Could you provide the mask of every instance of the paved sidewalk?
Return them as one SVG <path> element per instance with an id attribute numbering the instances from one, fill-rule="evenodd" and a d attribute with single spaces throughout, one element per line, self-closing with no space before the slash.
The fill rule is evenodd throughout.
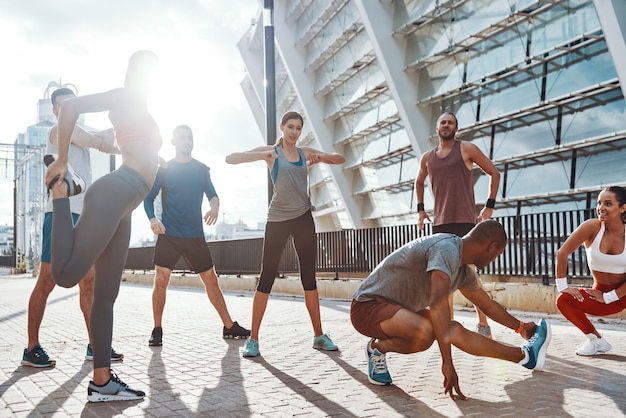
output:
<path id="1" fill-rule="evenodd" d="M 35 281 L 29 276 L 4 276 L 0 277 L 0 417 L 76 416 L 87 417 L 136 416 L 165 417 L 248 417 L 320 417 L 459 417 L 463 416 L 568 417 L 626 416 L 626 321 L 608 320 L 598 326 L 613 346 L 612 353 L 592 358 L 577 357 L 573 349 L 584 339 L 576 329 L 555 315 L 548 318 L 552 325 L 553 337 L 544 371 L 534 373 L 518 365 L 498 360 L 479 358 L 454 350 L 454 358 L 462 391 L 471 399 L 454 402 L 443 394 L 440 358 L 436 344 L 425 352 L 413 355 L 389 354 L 388 362 L 395 386 L 373 386 L 367 381 L 364 348 L 368 339 L 354 331 L 349 321 L 349 301 L 322 300 L 323 327 L 340 347 L 340 352 L 329 353 L 312 350 L 313 334 L 302 298 L 271 296 L 264 319 L 260 340 L 261 358 L 244 360 L 240 354 L 244 340 L 223 340 L 218 316 L 201 289 L 173 288 L 169 290 L 164 320 L 164 347 L 148 347 L 147 342 L 152 327 L 151 288 L 143 285 L 123 284 L 116 304 L 113 346 L 127 358 L 113 368 L 123 381 L 148 393 L 143 401 L 90 404 L 86 400 L 92 364 L 84 360 L 87 337 L 78 302 L 78 289 L 56 289 L 51 295 L 41 331 L 41 343 L 58 364 L 54 369 L 36 369 L 19 365 L 26 342 L 27 301 Z M 226 300 L 232 316 L 244 326 L 250 326 L 251 293 L 227 292 Z M 516 345 L 522 341 L 513 331 L 493 324 L 494 338 Z M 465 310 L 456 312 L 456 318 L 470 328 L 475 326 L 475 313 Z M 536 315 L 516 313 L 523 320 L 536 320 Z"/>

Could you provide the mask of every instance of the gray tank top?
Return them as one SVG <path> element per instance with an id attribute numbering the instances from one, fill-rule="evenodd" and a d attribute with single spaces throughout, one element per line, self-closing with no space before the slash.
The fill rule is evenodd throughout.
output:
<path id="1" fill-rule="evenodd" d="M 89 149 L 70 144 L 68 160 L 69 163 L 72 167 L 84 180 L 87 188 L 92 184 L 92 175 L 90 155 Z M 81 192 L 81 194 L 73 196 L 69 198 L 71 212 L 79 215 L 82 213 L 83 205 L 83 201 L 85 194 Z M 50 137 L 51 129 L 48 133 L 48 137 L 46 150 L 46 154 L 54 154 L 58 155 L 58 147 L 51 142 Z M 50 196 L 46 203 L 45 212 L 52 212 L 52 200 Z"/>
<path id="2" fill-rule="evenodd" d="M 291 162 L 287 160 L 280 146 L 275 146 L 274 149 L 278 156 L 274 163 L 271 171 L 271 175 L 274 185 L 274 189 L 268 212 L 268 222 L 280 222 L 296 218 L 311 210 L 311 205 L 308 187 L 308 169 L 305 156 L 301 149 L 297 148 L 298 153 L 300 157 L 298 162 Z"/>

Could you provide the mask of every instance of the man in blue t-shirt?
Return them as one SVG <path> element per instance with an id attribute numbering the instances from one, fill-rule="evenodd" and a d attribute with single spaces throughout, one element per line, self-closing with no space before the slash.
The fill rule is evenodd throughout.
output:
<path id="1" fill-rule="evenodd" d="M 149 346 L 162 346 L 162 318 L 166 297 L 166 291 L 170 280 L 171 272 L 182 255 L 188 266 L 199 275 L 204 285 L 209 299 L 217 311 L 223 323 L 223 338 L 247 338 L 251 333 L 231 319 L 218 281 L 210 251 L 204 237 L 202 219 L 208 226 L 216 223 L 219 211 L 219 199 L 210 177 L 209 167 L 192 158 L 193 136 L 191 129 L 186 124 L 174 128 L 172 142 L 176 150 L 176 157 L 167 163 L 167 167 L 160 167 L 153 186 L 144 201 L 144 208 L 149 219 L 152 231 L 158 235 L 154 253 L 155 279 L 152 298 L 154 326 L 149 342 Z M 156 218 L 154 208 L 154 200 L 161 190 L 162 210 L 162 221 Z M 203 217 L 201 207 L 205 194 L 209 201 L 210 209 Z"/>

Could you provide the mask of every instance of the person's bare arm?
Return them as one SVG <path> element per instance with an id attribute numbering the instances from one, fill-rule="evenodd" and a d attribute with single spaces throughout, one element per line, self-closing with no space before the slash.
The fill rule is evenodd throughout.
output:
<path id="1" fill-rule="evenodd" d="M 500 174 L 499 172 L 491 160 L 474 144 L 466 142 L 462 142 L 462 152 L 467 155 L 472 164 L 476 164 L 482 171 L 490 177 L 489 184 L 489 189 L 487 198 L 495 200 L 498 192 L 500 181 Z M 493 208 L 489 208 L 485 206 L 481 211 L 479 215 L 479 222 L 491 218 L 493 214 Z"/>
<path id="2" fill-rule="evenodd" d="M 555 274 L 557 279 L 566 279 L 566 275 L 569 256 L 583 244 L 590 245 L 600 228 L 600 221 L 597 219 L 590 219 L 581 224 L 576 229 L 566 240 L 557 252 L 555 259 Z M 570 294 L 577 301 L 582 302 L 584 298 L 577 287 L 567 287 L 559 292 Z"/>
<path id="3" fill-rule="evenodd" d="M 508 313 L 499 303 L 495 301 L 481 288 L 469 290 L 461 288 L 459 289 L 464 296 L 477 307 L 481 309 L 488 317 L 504 326 L 513 330 L 518 330 L 521 321 L 519 320 Z M 520 334 L 523 338 L 527 340 L 534 335 L 536 328 L 536 323 L 530 322 L 525 324 Z"/>
<path id="4" fill-rule="evenodd" d="M 301 147 L 302 150 L 307 160 L 309 166 L 319 163 L 332 164 L 343 164 L 345 161 L 345 157 L 338 153 L 331 153 L 320 151 L 316 149 L 309 147 Z"/>
<path id="5" fill-rule="evenodd" d="M 110 110 L 117 107 L 121 103 L 126 103 L 129 94 L 122 89 L 117 89 L 108 92 L 91 95 L 74 97 L 65 100 L 60 103 L 57 128 L 57 140 L 58 154 L 57 158 L 48 168 L 46 175 L 46 184 L 50 184 L 57 176 L 59 182 L 64 180 L 67 169 L 68 157 L 71 138 L 73 132 L 80 114 Z"/>
<path id="6" fill-rule="evenodd" d="M 252 162 L 264 160 L 269 164 L 270 160 L 272 163 L 277 157 L 276 153 L 273 146 L 261 146 L 248 151 L 242 152 L 236 152 L 229 155 L 225 158 L 226 163 L 231 164 L 236 164 Z"/>
<path id="7" fill-rule="evenodd" d="M 420 159 L 420 167 L 416 178 L 414 184 L 415 193 L 418 204 L 424 202 L 425 185 L 425 181 L 428 175 L 428 167 L 427 163 L 428 159 L 428 153 L 424 153 Z M 430 222 L 431 221 L 428 215 L 425 210 L 418 210 L 418 225 L 420 230 L 424 230 L 424 222 L 426 219 Z"/>
<path id="8" fill-rule="evenodd" d="M 448 275 L 443 272 L 435 269 L 431 274 L 430 314 L 434 333 L 442 356 L 442 372 L 444 376 L 444 383 L 445 393 L 449 395 L 454 401 L 456 393 L 462 399 L 467 399 L 460 390 L 458 376 L 454 367 L 451 350 L 451 343 L 449 338 L 451 319 L 451 314 L 448 300 L 450 285 L 450 279 Z"/>
<path id="9" fill-rule="evenodd" d="M 206 213 L 203 219 L 207 225 L 214 225 L 217 221 L 219 213 L 220 202 L 219 201 L 219 197 L 215 196 L 216 197 L 211 198 L 209 202 L 210 206 L 210 210 Z"/>

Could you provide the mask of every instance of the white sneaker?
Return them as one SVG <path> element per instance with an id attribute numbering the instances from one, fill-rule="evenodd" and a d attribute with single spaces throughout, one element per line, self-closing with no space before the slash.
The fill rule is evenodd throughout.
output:
<path id="1" fill-rule="evenodd" d="M 608 352 L 613 347 L 606 340 L 605 338 L 599 338 L 594 334 L 591 333 L 586 335 L 588 339 L 576 349 L 575 354 L 582 356 L 593 356 L 600 353 Z"/>

